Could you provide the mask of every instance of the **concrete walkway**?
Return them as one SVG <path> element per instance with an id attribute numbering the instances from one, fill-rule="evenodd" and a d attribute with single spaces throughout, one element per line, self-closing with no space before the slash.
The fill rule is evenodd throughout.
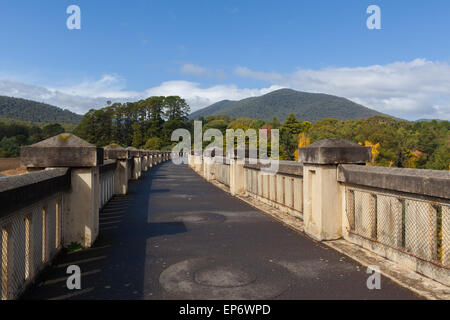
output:
<path id="1" fill-rule="evenodd" d="M 381 279 L 381 290 L 368 290 L 366 284 L 367 278 L 366 269 L 349 258 L 288 228 L 257 210 L 208 183 L 186 166 L 177 166 L 168 162 L 147 173 L 138 181 L 131 182 L 129 195 L 116 197 L 107 204 L 100 216 L 100 235 L 93 248 L 80 252 L 62 255 L 55 264 L 23 298 L 28 299 L 416 299 L 412 293 L 385 278 Z M 80 266 L 82 273 L 82 291 L 69 291 L 66 287 L 66 267 L 72 264 Z"/>

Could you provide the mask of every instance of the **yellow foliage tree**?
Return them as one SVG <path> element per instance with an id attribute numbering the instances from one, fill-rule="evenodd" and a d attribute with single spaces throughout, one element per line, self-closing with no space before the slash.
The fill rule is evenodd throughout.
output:
<path id="1" fill-rule="evenodd" d="M 296 151 L 295 152 L 295 159 L 297 162 L 299 157 L 298 148 L 303 148 L 311 144 L 311 140 L 309 136 L 308 138 L 305 132 L 301 132 L 298 136 L 298 147 Z"/>
<path id="2" fill-rule="evenodd" d="M 364 146 L 373 148 L 372 149 L 372 159 L 371 163 L 369 163 L 365 164 L 368 166 L 372 166 L 375 165 L 376 160 L 380 152 L 379 150 L 380 146 L 379 142 L 375 144 L 367 140 L 364 142 Z M 363 145 L 363 143 L 362 142 L 358 142 L 358 144 Z"/>
<path id="3" fill-rule="evenodd" d="M 407 168 L 417 168 L 417 163 L 423 155 L 423 153 L 417 150 L 413 151 L 410 151 L 409 149 L 408 154 L 406 159 L 404 162 L 404 166 Z"/>

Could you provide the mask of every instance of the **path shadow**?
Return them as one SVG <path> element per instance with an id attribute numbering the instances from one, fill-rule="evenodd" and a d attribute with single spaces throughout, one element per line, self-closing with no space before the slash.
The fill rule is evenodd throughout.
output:
<path id="1" fill-rule="evenodd" d="M 62 252 L 55 260 L 52 265 L 44 271 L 30 288 L 20 297 L 25 300 L 60 299 L 139 299 L 143 296 L 147 247 L 147 243 L 151 238 L 161 236 L 187 232 L 185 224 L 179 221 L 148 223 L 149 205 L 149 198 L 153 195 L 168 193 L 170 189 L 152 189 L 152 180 L 154 175 L 163 176 L 158 174 L 159 166 L 143 174 L 140 180 L 129 182 L 129 193 L 124 196 L 115 196 L 105 205 L 99 216 L 99 235 L 92 248 L 77 252 Z M 66 283 L 68 276 L 66 270 L 69 265 L 78 265 L 81 270 L 81 290 L 68 290 Z"/>

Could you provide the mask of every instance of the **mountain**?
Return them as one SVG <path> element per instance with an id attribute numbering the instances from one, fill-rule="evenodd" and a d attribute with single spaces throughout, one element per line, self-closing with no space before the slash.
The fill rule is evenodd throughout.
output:
<path id="1" fill-rule="evenodd" d="M 25 99 L 2 96 L 0 96 L 0 118 L 5 118 L 22 121 L 37 123 L 50 123 L 71 124 L 75 125 L 79 123 L 83 116 L 77 114 L 65 109 L 63 109 L 47 104 Z"/>
<path id="2" fill-rule="evenodd" d="M 378 115 L 386 115 L 353 102 L 344 98 L 325 94 L 301 92 L 289 89 L 280 89 L 258 97 L 247 98 L 239 101 L 235 101 L 223 100 L 190 114 L 190 119 L 196 119 L 210 115 L 225 115 L 235 118 L 247 118 L 269 120 L 275 117 L 282 121 L 286 119 L 290 113 L 294 113 L 298 120 L 315 122 L 324 118 L 335 118 L 340 120 L 366 118 Z"/>

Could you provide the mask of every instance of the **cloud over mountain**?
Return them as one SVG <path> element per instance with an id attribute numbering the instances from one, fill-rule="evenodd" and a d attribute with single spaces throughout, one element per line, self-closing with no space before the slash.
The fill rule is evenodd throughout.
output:
<path id="1" fill-rule="evenodd" d="M 378 111 L 409 119 L 426 118 L 433 118 L 450 119 L 450 64 L 443 62 L 434 62 L 423 59 L 417 59 L 409 62 L 396 62 L 389 64 L 350 68 L 337 68 L 331 67 L 318 70 L 304 69 L 299 69 L 290 74 L 264 73 L 241 68 L 235 70 L 236 74 L 256 79 L 268 81 L 273 84 L 298 90 L 320 93 L 325 93 L 344 97 L 374 109 Z"/>
<path id="2" fill-rule="evenodd" d="M 206 86 L 196 82 L 181 80 L 167 81 L 143 91 L 127 90 L 126 80 L 115 74 L 108 74 L 95 81 L 87 80 L 70 86 L 52 87 L 35 86 L 18 81 L 0 80 L 0 95 L 19 97 L 52 104 L 81 114 L 92 108 L 99 108 L 105 106 L 107 100 L 118 102 L 132 101 L 154 95 L 179 95 L 187 100 L 194 111 L 221 100 L 238 100 L 248 97 L 255 97 L 282 88 L 290 88 L 303 91 L 332 94 L 346 98 L 381 112 L 408 119 L 431 118 L 450 119 L 450 65 L 445 62 L 430 61 L 425 59 L 418 59 L 408 62 L 396 62 L 384 65 L 376 65 L 348 68 L 329 67 L 317 70 L 299 68 L 294 72 L 286 74 L 271 72 L 254 71 L 246 67 L 237 67 L 234 75 L 264 81 L 261 88 L 242 88 L 232 84 Z M 200 66 L 187 64 L 182 67 L 181 72 L 187 74 L 206 75 L 210 71 Z"/>

